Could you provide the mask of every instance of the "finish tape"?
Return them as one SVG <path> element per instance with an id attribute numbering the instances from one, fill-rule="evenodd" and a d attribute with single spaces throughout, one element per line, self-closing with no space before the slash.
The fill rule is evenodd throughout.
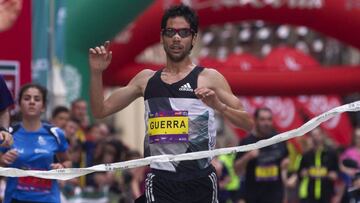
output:
<path id="1" fill-rule="evenodd" d="M 101 172 L 118 170 L 138 167 L 148 165 L 155 162 L 166 162 L 179 161 L 194 160 L 203 158 L 212 157 L 224 154 L 249 151 L 261 148 L 281 142 L 292 138 L 301 136 L 312 130 L 322 123 L 344 112 L 355 112 L 360 111 L 360 100 L 352 103 L 346 104 L 332 109 L 318 116 L 313 118 L 300 127 L 277 135 L 265 140 L 261 140 L 255 143 L 247 145 L 234 147 L 216 149 L 207 151 L 202 151 L 182 154 L 174 155 L 164 155 L 154 156 L 133 160 L 108 164 L 101 164 L 86 168 L 74 168 L 56 169 L 48 171 L 29 170 L 25 170 L 14 168 L 8 168 L 0 167 L 0 176 L 15 177 L 31 176 L 48 179 L 66 180 L 89 174 L 95 172 Z"/>

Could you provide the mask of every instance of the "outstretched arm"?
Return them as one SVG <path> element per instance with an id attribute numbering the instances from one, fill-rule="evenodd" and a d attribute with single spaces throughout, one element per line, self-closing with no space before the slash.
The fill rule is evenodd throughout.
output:
<path id="1" fill-rule="evenodd" d="M 215 70 L 211 69 L 206 69 L 200 74 L 199 81 L 199 87 L 195 90 L 195 94 L 206 104 L 219 112 L 232 123 L 237 126 L 248 131 L 252 129 L 253 125 L 253 121 L 249 114 L 245 111 L 243 106 L 238 98 L 233 94 L 229 85 L 225 78 L 221 74 Z"/>
<path id="2" fill-rule="evenodd" d="M 152 73 L 154 72 L 150 70 L 144 70 L 139 73 L 131 80 L 127 86 L 119 88 L 114 92 L 106 99 L 104 99 L 103 92 L 103 87 L 102 72 L 109 66 L 112 57 L 112 53 L 109 49 L 109 40 L 105 44 L 99 47 L 91 48 L 89 50 L 89 61 L 91 77 L 90 80 L 90 103 L 93 115 L 97 118 L 102 118 L 121 110 L 124 108 L 137 98 L 142 96 L 144 84 L 146 84 L 147 80 Z"/>
<path id="3" fill-rule="evenodd" d="M 9 109 L 7 108 L 1 111 L 0 112 L 0 146 L 8 147 L 12 145 L 13 141 L 12 135 L 8 132 L 8 130 L 10 122 L 10 116 Z"/>

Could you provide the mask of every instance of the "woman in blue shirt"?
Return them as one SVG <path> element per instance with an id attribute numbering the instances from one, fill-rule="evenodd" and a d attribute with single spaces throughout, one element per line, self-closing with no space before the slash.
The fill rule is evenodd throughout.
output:
<path id="1" fill-rule="evenodd" d="M 20 109 L 22 116 L 22 122 L 13 128 L 12 132 L 14 140 L 14 145 L 10 148 L 0 148 L 1 153 L 0 164 L 4 166 L 30 170 L 44 170 L 59 169 L 72 166 L 67 153 L 68 144 L 65 138 L 63 131 L 59 129 L 41 121 L 41 114 L 45 111 L 47 91 L 41 86 L 34 84 L 27 84 L 21 88 L 18 99 Z M 4 203 L 24 202 L 39 202 L 60 203 L 60 193 L 58 184 L 56 180 L 44 179 L 33 177 L 23 177 L 13 178 L 9 177 L 7 180 Z"/>

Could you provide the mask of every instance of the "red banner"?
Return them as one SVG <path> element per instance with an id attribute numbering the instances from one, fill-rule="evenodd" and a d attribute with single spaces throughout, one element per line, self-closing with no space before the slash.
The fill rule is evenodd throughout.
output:
<path id="1" fill-rule="evenodd" d="M 292 98 L 286 97 L 277 97 L 242 97 L 241 100 L 245 108 L 249 113 L 253 114 L 257 108 L 262 107 L 267 107 L 271 109 L 273 113 L 274 127 L 280 132 L 291 130 L 299 127 L 303 124 L 303 120 L 298 113 L 295 102 Z"/>
<path id="2" fill-rule="evenodd" d="M 1 46 L 0 53 L 0 74 L 3 74 L 13 92 L 17 92 L 17 89 L 20 85 L 31 81 L 31 49 L 32 51 L 31 42 L 32 38 L 31 31 L 31 1 L 23 0 L 6 0 L 4 1 L 0 1 L 0 42 Z"/>
<path id="3" fill-rule="evenodd" d="M 318 95 L 316 96 L 300 96 L 297 100 L 300 110 L 302 111 L 311 118 L 316 116 L 331 109 L 341 105 L 340 99 L 338 96 L 332 95 L 330 96 Z M 347 146 L 351 143 L 352 131 L 352 127 L 349 118 L 347 114 L 341 114 L 323 123 L 321 126 L 329 135 L 332 138 L 339 144 Z"/>
<path id="4" fill-rule="evenodd" d="M 344 0 L 336 0 L 320 1 L 316 0 L 298 1 L 282 0 L 284 1 L 268 1 L 264 0 L 244 1 L 212 0 L 194 0 L 185 2 L 192 6 L 198 12 L 200 20 L 200 26 L 205 27 L 215 24 L 223 24 L 227 22 L 238 22 L 244 20 L 260 19 L 281 24 L 303 25 L 348 43 L 356 47 L 360 47 L 360 29 L 356 29 L 360 26 L 360 16 L 359 7 L 355 2 Z M 160 35 L 160 23 L 163 10 L 172 4 L 186 1 L 174 0 L 156 0 L 153 4 L 115 38 L 112 44 L 113 56 L 113 60 L 105 75 L 106 79 L 104 82 L 108 85 L 125 85 L 134 76 L 134 72 L 139 70 L 129 70 L 136 64 L 135 57 L 148 47 L 159 41 Z M 324 79 L 320 77 L 321 81 L 315 80 L 311 77 L 311 81 L 306 81 L 314 87 L 314 90 L 308 90 L 298 84 L 309 76 L 289 74 L 281 75 L 281 79 L 285 79 L 279 86 L 284 89 L 279 90 L 278 84 L 270 78 L 266 82 L 268 88 L 277 89 L 284 95 L 293 92 L 296 94 L 306 93 L 300 89 L 306 89 L 308 93 L 325 93 L 325 86 L 332 83 L 332 88 L 327 88 L 327 91 L 336 92 L 347 92 L 358 91 L 360 88 L 357 79 L 348 75 L 349 71 L 353 75 L 359 74 L 359 70 L 344 70 L 343 68 L 335 70 L 336 80 L 332 80 L 331 83 L 326 83 L 329 78 Z M 254 83 L 261 80 L 266 77 L 261 74 L 249 74 L 246 81 L 241 81 L 233 77 L 227 78 L 232 87 L 236 87 L 235 92 L 242 94 L 248 94 L 249 92 L 237 92 L 238 88 L 248 87 L 251 91 L 260 94 L 266 92 L 259 89 L 252 89 Z M 224 69 L 219 71 L 225 75 L 242 76 L 241 74 L 235 75 L 231 72 Z M 315 73 L 318 74 L 334 74 L 331 72 L 326 73 Z M 150 64 L 148 64 L 140 68 L 149 67 Z M 292 78 L 292 80 L 286 80 L 288 78 Z M 220 69 L 217 65 L 215 68 Z"/>
<path id="5" fill-rule="evenodd" d="M 300 127 L 307 119 L 314 117 L 333 108 L 341 105 L 340 97 L 335 95 L 320 95 L 316 96 L 300 96 L 294 99 L 293 97 L 280 97 L 276 96 L 260 97 L 240 97 L 245 108 L 249 113 L 253 114 L 256 108 L 263 107 L 268 107 L 273 111 L 274 127 L 280 132 L 286 131 Z M 231 55 L 227 61 L 221 64 L 232 70 L 236 69 L 244 71 L 280 71 L 284 73 L 289 72 L 309 72 L 323 70 L 315 59 L 295 49 L 287 47 L 280 47 L 272 50 L 262 61 L 249 54 Z M 352 127 L 347 114 L 341 114 L 321 125 L 333 140 L 342 145 L 346 145 L 350 144 Z M 211 67 L 211 61 L 204 59 L 199 62 L 204 62 Z M 267 85 L 265 76 L 262 82 L 262 86 Z M 240 130 L 236 130 L 241 137 L 244 133 Z M 319 80 L 324 75 L 318 75 Z M 304 114 L 308 118 L 302 118 Z M 216 64 L 221 62 L 215 61 Z"/>

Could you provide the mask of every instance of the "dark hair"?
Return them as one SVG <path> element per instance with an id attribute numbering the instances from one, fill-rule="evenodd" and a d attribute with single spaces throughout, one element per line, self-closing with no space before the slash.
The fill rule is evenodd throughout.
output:
<path id="1" fill-rule="evenodd" d="M 169 18 L 180 17 L 184 17 L 186 21 L 190 24 L 190 28 L 192 29 L 194 33 L 197 33 L 198 31 L 198 17 L 194 10 L 190 8 L 190 7 L 183 4 L 179 4 L 171 7 L 164 12 L 161 23 L 161 29 L 165 29 L 166 27 L 167 22 Z"/>
<path id="2" fill-rule="evenodd" d="M 38 84 L 33 83 L 30 83 L 23 85 L 20 90 L 19 92 L 18 99 L 18 101 L 19 105 L 23 96 L 24 92 L 31 88 L 33 88 L 38 89 L 42 96 L 43 105 L 46 106 L 47 102 L 47 89 L 42 86 Z"/>
<path id="3" fill-rule="evenodd" d="M 71 103 L 71 107 L 72 107 L 78 103 L 81 102 L 86 102 L 86 100 L 81 98 L 80 98 L 73 100 Z"/>
<path id="4" fill-rule="evenodd" d="M 52 118 L 54 118 L 59 114 L 64 112 L 66 113 L 70 113 L 70 111 L 67 107 L 63 106 L 58 106 L 54 108 L 52 112 Z"/>
<path id="5" fill-rule="evenodd" d="M 71 116 L 69 120 L 70 121 L 74 122 L 75 123 L 80 126 L 81 125 L 81 121 L 78 119 L 72 116 Z"/>
<path id="6" fill-rule="evenodd" d="M 259 107 L 261 108 L 257 108 L 254 113 L 254 118 L 257 119 L 258 119 L 259 115 L 261 111 L 267 111 L 271 113 L 272 115 L 272 110 L 270 108 L 266 107 Z"/>
<path id="7" fill-rule="evenodd" d="M 100 123 L 94 123 L 90 124 L 85 130 L 87 134 L 88 133 L 95 128 L 99 127 L 100 125 Z"/>

